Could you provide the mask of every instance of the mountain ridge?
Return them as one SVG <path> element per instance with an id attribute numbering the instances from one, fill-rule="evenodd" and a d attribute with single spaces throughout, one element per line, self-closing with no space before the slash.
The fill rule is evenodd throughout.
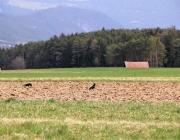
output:
<path id="1" fill-rule="evenodd" d="M 98 30 L 102 29 L 103 27 L 107 29 L 112 28 L 140 29 L 145 28 L 154 28 L 158 27 L 163 28 L 168 28 L 173 26 L 177 29 L 180 29 L 180 24 L 179 20 L 180 14 L 180 7 L 179 9 L 180 1 L 178 0 L 152 0 L 150 1 L 138 0 L 77 0 L 24 0 L 0 0 L 0 13 L 6 14 L 10 15 L 0 17 L 0 40 L 8 42 L 15 42 L 13 43 L 21 42 L 21 43 L 33 40 L 34 41 L 41 39 L 45 39 L 55 34 L 58 35 L 63 32 L 66 33 L 82 32 L 86 32 Z M 59 11 L 59 16 L 56 11 L 53 14 L 45 16 L 45 13 L 52 13 L 53 8 L 58 7 L 64 7 L 64 12 L 63 10 Z M 72 10 L 78 8 L 82 10 L 78 10 Z M 46 19 L 42 19 L 43 16 Z M 65 10 L 66 8 L 70 11 Z M 49 19 L 48 21 L 47 16 Z"/>
<path id="2" fill-rule="evenodd" d="M 69 34 L 77 32 L 86 32 L 99 30 L 103 28 L 103 27 L 108 29 L 115 28 L 121 28 L 122 26 L 114 21 L 106 15 L 99 12 L 77 8 L 71 7 L 71 8 L 59 6 L 58 7 L 41 10 L 25 15 L 16 15 L 12 14 L 0 13 L 0 26 L 2 27 L 0 30 L 0 40 L 2 40 L 10 42 L 14 42 L 14 44 L 19 43 L 19 42 L 24 43 L 30 41 L 45 40 L 49 38 L 54 35 L 59 35 L 62 33 Z"/>
<path id="3" fill-rule="evenodd" d="M 176 28 L 180 29 L 179 16 L 180 18 L 180 1 L 178 0 L 150 0 L 152 1 L 144 0 L 50 0 L 52 1 L 46 0 L 23 0 L 29 3 L 27 4 L 22 4 L 21 0 L 16 0 L 16 4 L 15 2 L 11 2 L 12 6 L 13 4 L 15 5 L 32 9 L 35 7 L 38 9 L 47 8 L 47 4 L 49 4 L 49 7 L 56 5 L 58 5 L 66 7 L 74 7 L 93 10 L 98 11 L 105 14 L 113 19 L 113 20 L 122 24 L 124 28 L 132 29 L 133 28 L 154 28 L 158 27 L 165 28 L 172 26 L 172 25 L 177 27 Z M 13 0 L 8 0 L 11 1 Z"/>

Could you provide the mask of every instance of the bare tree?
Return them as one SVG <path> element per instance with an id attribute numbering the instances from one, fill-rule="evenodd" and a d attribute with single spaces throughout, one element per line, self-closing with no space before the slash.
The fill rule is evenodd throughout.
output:
<path id="1" fill-rule="evenodd" d="M 15 69 L 24 69 L 25 67 L 25 62 L 23 58 L 24 57 L 17 56 L 19 57 L 14 58 L 12 61 L 12 68 Z"/>

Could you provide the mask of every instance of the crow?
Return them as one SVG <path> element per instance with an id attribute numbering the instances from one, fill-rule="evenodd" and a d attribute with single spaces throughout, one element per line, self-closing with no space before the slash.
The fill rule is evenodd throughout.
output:
<path id="1" fill-rule="evenodd" d="M 88 89 L 90 90 L 95 88 L 95 83 Z"/>
<path id="2" fill-rule="evenodd" d="M 24 87 L 32 87 L 32 84 L 30 83 L 26 83 L 28 84 L 24 84 Z"/>

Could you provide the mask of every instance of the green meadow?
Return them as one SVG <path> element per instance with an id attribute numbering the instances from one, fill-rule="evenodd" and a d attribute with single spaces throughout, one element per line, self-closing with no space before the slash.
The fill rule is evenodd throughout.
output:
<path id="1" fill-rule="evenodd" d="M 78 140 L 90 140 L 94 139 L 101 140 L 128 140 L 143 139 L 154 140 L 158 139 L 165 140 L 180 140 L 180 102 L 142 102 L 134 100 L 128 102 L 88 101 L 75 101 L 61 102 L 54 99 L 46 100 L 19 100 L 15 98 L 10 98 L 5 100 L 0 100 L 0 139 L 11 140 L 35 140 L 33 139 L 42 140 L 65 140 L 69 139 Z M 98 77 L 102 80 L 106 78 L 105 80 L 121 80 L 125 79 L 125 81 L 129 78 L 133 81 L 137 81 L 138 78 L 146 80 L 149 79 L 158 79 L 162 82 L 165 78 L 167 80 L 165 81 L 172 80 L 180 83 L 180 68 L 154 68 L 144 69 L 114 68 L 59 68 L 57 69 L 41 69 L 19 70 L 1 70 L 0 75 L 1 83 L 4 80 L 24 80 L 28 79 L 37 80 L 68 80 L 66 79 L 73 80 L 91 80 L 94 78 Z"/>
<path id="2" fill-rule="evenodd" d="M 12 98 L 5 100 L 0 102 L 0 139 L 8 139 L 19 140 L 23 139 L 27 140 L 34 139 L 50 140 L 67 139 L 73 139 L 77 140 L 88 139 L 86 140 L 99 139 L 115 140 L 124 139 L 168 139 L 166 140 L 172 139 L 176 140 L 180 139 L 180 104 L 172 102 L 164 102 L 159 103 L 155 102 L 141 102 L 137 101 L 123 102 L 88 102 L 84 101 L 68 102 L 60 102 L 53 99 L 41 101 L 23 101 Z"/>
<path id="3" fill-rule="evenodd" d="M 55 79 L 59 80 L 72 79 L 78 79 L 89 80 L 90 78 L 101 79 L 106 78 L 113 79 L 117 78 L 122 79 L 120 78 L 134 77 L 132 78 L 141 77 L 147 77 L 151 78 L 166 77 L 170 77 L 179 78 L 180 76 L 180 68 L 150 68 L 146 69 L 142 68 L 135 68 L 137 69 L 129 68 L 111 67 L 107 68 L 108 67 L 104 68 L 64 68 L 44 69 L 37 69 L 17 70 L 2 70 L 0 73 L 0 80 L 4 80 L 2 79 L 9 80 L 14 79 L 18 80 L 31 79 L 39 80 L 40 79 L 46 79 L 51 80 Z"/>

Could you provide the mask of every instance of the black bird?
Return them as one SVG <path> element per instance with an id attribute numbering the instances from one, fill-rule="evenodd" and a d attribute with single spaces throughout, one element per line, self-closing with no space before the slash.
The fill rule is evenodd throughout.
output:
<path id="1" fill-rule="evenodd" d="M 88 89 L 90 90 L 95 88 L 95 83 Z"/>
<path id="2" fill-rule="evenodd" d="M 30 83 L 26 83 L 28 84 L 24 84 L 24 87 L 32 87 L 32 84 Z"/>

